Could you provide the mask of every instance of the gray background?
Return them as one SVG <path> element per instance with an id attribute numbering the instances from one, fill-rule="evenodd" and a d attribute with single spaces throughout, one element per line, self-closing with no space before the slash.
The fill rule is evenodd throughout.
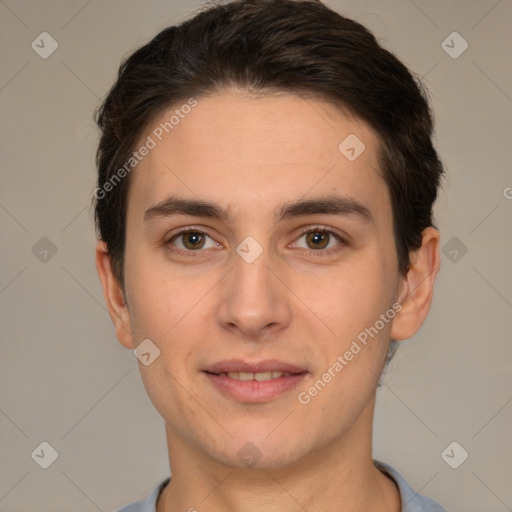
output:
<path id="1" fill-rule="evenodd" d="M 145 395 L 133 354 L 119 345 L 106 310 L 94 265 L 95 236 L 89 204 L 95 178 L 94 155 L 97 134 L 92 119 L 93 110 L 112 85 L 120 60 L 163 28 L 181 20 L 202 4 L 194 1 L 0 0 L 1 74 L 0 80 L 2 185 L 0 203 L 2 262 L 0 273 L 1 328 L 0 433 L 0 511 L 109 511 L 127 502 L 144 497 L 169 473 L 163 423 Z M 512 191 L 511 152 L 512 70 L 510 65 L 512 8 L 511 0 L 434 1 L 416 0 L 377 1 L 331 0 L 328 5 L 368 26 L 385 46 L 425 79 L 436 115 L 436 142 L 449 174 L 434 211 L 442 236 L 443 256 L 431 314 L 418 335 L 403 344 L 377 396 L 374 457 L 395 466 L 415 489 L 443 503 L 450 511 L 512 511 L 511 461 L 512 377 L 511 353 L 512 301 Z M 54 447 L 59 456 L 48 469 L 42 469 L 30 455 L 44 440 Z M 440 455 L 455 440 L 469 453 L 468 460 L 453 470 Z M 58 42 L 58 49 L 44 60 L 30 45 L 45 30 Z M 470 44 L 458 58 L 452 58 L 440 44 L 455 30 Z M 461 447 L 448 452 L 453 463 L 461 460 Z M 453 51 L 461 50 L 461 40 L 447 40 Z"/>

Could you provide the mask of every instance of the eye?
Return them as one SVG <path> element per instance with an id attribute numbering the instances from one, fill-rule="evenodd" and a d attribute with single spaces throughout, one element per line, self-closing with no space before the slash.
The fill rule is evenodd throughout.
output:
<path id="1" fill-rule="evenodd" d="M 304 227 L 301 235 L 298 240 L 305 239 L 306 246 L 295 243 L 291 244 L 292 247 L 298 247 L 305 250 L 308 255 L 318 256 L 327 255 L 338 252 L 346 243 L 342 236 L 332 230 L 322 226 Z M 200 256 L 201 249 L 218 248 L 220 244 L 216 242 L 205 232 L 197 228 L 189 227 L 180 231 L 169 238 L 164 244 L 173 252 L 192 257 Z"/>
<path id="2" fill-rule="evenodd" d="M 339 251 L 344 244 L 345 246 L 345 240 L 338 234 L 334 231 L 321 226 L 310 227 L 305 228 L 298 240 L 305 238 L 306 247 L 301 247 L 307 250 L 308 254 L 316 255 L 320 255 L 320 253 L 329 254 Z M 338 241 L 334 246 L 339 248 L 332 249 L 334 239 Z M 301 246 L 294 243 L 293 246 Z"/>
<path id="3" fill-rule="evenodd" d="M 193 252 L 201 249 L 216 248 L 218 245 L 211 237 L 201 230 L 193 228 L 188 228 L 180 231 L 172 236 L 169 240 L 165 242 L 165 245 L 170 246 L 170 249 L 174 252 Z M 211 241 L 209 245 L 207 243 L 207 238 Z M 177 246 L 177 250 L 173 248 Z M 190 254 L 192 256 L 196 256 L 191 254 Z"/>

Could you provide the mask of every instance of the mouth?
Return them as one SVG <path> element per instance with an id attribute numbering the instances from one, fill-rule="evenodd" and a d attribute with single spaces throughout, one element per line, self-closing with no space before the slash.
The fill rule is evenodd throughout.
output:
<path id="1" fill-rule="evenodd" d="M 267 402 L 285 394 L 298 386 L 308 373 L 306 369 L 278 361 L 263 361 L 254 363 L 238 360 L 230 360 L 217 363 L 202 371 L 216 391 L 227 397 L 243 403 L 254 403 Z"/>
<path id="2" fill-rule="evenodd" d="M 259 372 L 255 373 L 247 372 L 222 372 L 218 374 L 212 374 L 215 375 L 222 376 L 226 376 L 232 379 L 242 381 L 250 381 L 254 380 L 260 382 L 268 381 L 283 377 L 289 377 L 293 374 L 287 372 L 275 371 L 270 371 L 268 372 Z"/>

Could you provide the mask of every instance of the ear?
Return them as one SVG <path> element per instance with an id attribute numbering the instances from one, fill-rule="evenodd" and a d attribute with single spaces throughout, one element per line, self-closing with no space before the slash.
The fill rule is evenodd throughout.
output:
<path id="1" fill-rule="evenodd" d="M 108 311 L 116 330 L 116 335 L 120 343 L 126 348 L 134 348 L 133 339 L 128 308 L 124 296 L 121 284 L 114 274 L 112 269 L 111 258 L 106 245 L 104 241 L 98 241 L 96 248 L 96 267 L 101 283 Z"/>
<path id="2" fill-rule="evenodd" d="M 396 315 L 392 325 L 391 338 L 398 340 L 404 340 L 413 336 L 420 328 L 427 316 L 432 302 L 435 279 L 440 267 L 439 241 L 440 237 L 438 230 L 433 227 L 427 227 L 422 234 L 422 244 L 419 249 L 410 253 L 411 266 L 407 273 L 402 279 L 398 302 L 402 305 L 402 309 Z"/>

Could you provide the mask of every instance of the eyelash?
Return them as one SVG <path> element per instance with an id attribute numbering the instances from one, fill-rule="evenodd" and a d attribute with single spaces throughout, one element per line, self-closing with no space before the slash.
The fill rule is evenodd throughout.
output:
<path id="1" fill-rule="evenodd" d="M 336 232 L 323 226 L 317 225 L 319 226 L 311 226 L 302 229 L 298 238 L 300 238 L 306 234 L 315 233 L 327 234 L 334 237 L 338 240 L 339 244 L 337 248 L 325 250 L 321 249 L 314 250 L 312 249 L 302 249 L 308 256 L 329 256 L 338 252 L 347 244 L 344 238 Z M 164 242 L 165 246 L 170 248 L 169 250 L 174 253 L 178 253 L 193 258 L 200 256 L 201 248 L 195 251 L 191 250 L 172 249 L 172 242 L 180 236 L 191 233 L 197 233 L 211 238 L 206 232 L 200 229 L 192 228 L 188 227 L 180 231 Z"/>

